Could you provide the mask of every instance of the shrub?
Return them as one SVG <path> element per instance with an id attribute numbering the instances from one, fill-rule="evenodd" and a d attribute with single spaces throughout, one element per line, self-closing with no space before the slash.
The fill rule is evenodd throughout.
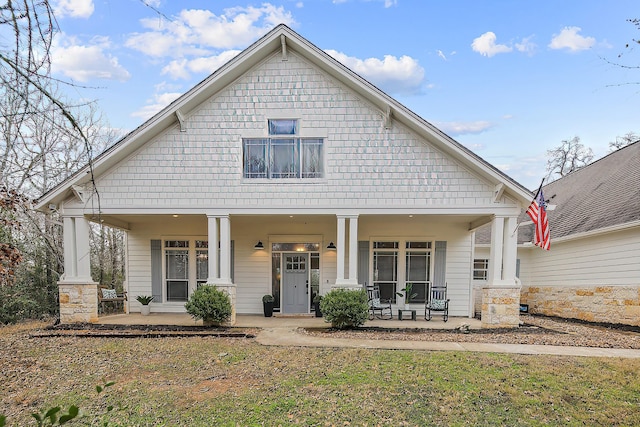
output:
<path id="1" fill-rule="evenodd" d="M 364 324 L 368 317 L 368 308 L 366 291 L 362 290 L 335 289 L 325 295 L 320 302 L 320 308 L 326 320 L 331 323 L 333 328 L 344 329 L 354 328 Z"/>
<path id="2" fill-rule="evenodd" d="M 185 306 L 188 313 L 195 319 L 202 319 L 206 326 L 208 324 L 218 325 L 230 319 L 232 312 L 232 308 L 230 298 L 226 292 L 219 290 L 214 286 L 203 285 L 192 294 Z"/>

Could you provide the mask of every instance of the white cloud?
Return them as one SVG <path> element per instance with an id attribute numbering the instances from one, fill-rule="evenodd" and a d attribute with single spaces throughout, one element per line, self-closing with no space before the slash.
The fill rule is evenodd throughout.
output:
<path id="1" fill-rule="evenodd" d="M 434 123 L 439 129 L 452 136 L 455 136 L 467 134 L 478 134 L 483 132 L 494 127 L 496 125 L 490 122 L 485 121 L 461 122 L 456 121 L 452 122 L 436 122 Z"/>
<path id="2" fill-rule="evenodd" d="M 140 118 L 146 121 L 168 105 L 183 94 L 179 92 L 167 92 L 165 93 L 161 93 L 154 95 L 153 99 L 147 100 L 147 104 L 139 110 L 132 113 L 130 116 Z"/>
<path id="3" fill-rule="evenodd" d="M 70 17 L 75 18 L 88 18 L 94 13 L 94 5 L 93 0 L 59 0 L 53 4 L 54 13 L 56 18 Z"/>
<path id="4" fill-rule="evenodd" d="M 577 34 L 581 31 L 581 27 L 566 27 L 558 34 L 554 34 L 548 47 L 552 49 L 567 49 L 573 52 L 589 49 L 595 44 L 596 40 L 592 37 L 587 37 Z"/>
<path id="5" fill-rule="evenodd" d="M 216 15 L 209 10 L 197 9 L 183 10 L 169 22 L 165 21 L 158 22 L 157 17 L 143 19 L 140 24 L 149 31 L 131 34 L 126 42 L 126 46 L 153 57 L 173 57 L 178 58 L 190 55 L 211 55 L 210 49 L 227 49 L 245 47 L 280 23 L 291 25 L 295 24 L 292 14 L 281 7 L 277 7 L 267 2 L 258 7 L 237 7 L 225 9 L 222 15 Z"/>
<path id="6" fill-rule="evenodd" d="M 86 82 L 92 79 L 100 79 L 124 81 L 130 79 L 130 73 L 123 67 L 119 63 L 117 58 L 105 52 L 110 46 L 110 42 L 108 38 L 104 37 L 95 37 L 87 44 L 82 44 L 75 38 L 66 36 L 62 33 L 54 41 L 52 48 L 52 71 L 62 74 L 68 77 L 81 82 Z"/>
<path id="7" fill-rule="evenodd" d="M 218 55 L 206 57 L 201 57 L 191 60 L 184 59 L 184 58 L 171 61 L 169 64 L 162 69 L 161 74 L 167 74 L 174 79 L 187 79 L 191 77 L 191 73 L 203 73 L 210 74 L 219 68 L 240 53 L 240 51 L 234 50 L 228 50 Z"/>
<path id="8" fill-rule="evenodd" d="M 445 55 L 441 50 L 437 50 L 437 53 L 438 57 L 439 57 L 446 61 L 447 59 Z"/>
<path id="9" fill-rule="evenodd" d="M 502 44 L 496 44 L 496 37 L 495 33 L 491 32 L 487 32 L 473 40 L 471 45 L 473 50 L 479 53 L 484 56 L 491 57 L 499 53 L 507 53 L 512 51 L 512 48 L 506 45 Z"/>
<path id="10" fill-rule="evenodd" d="M 534 42 L 530 41 L 534 38 L 533 34 L 532 36 L 526 37 L 522 39 L 520 43 L 515 43 L 515 48 L 520 52 L 521 52 L 525 53 L 529 55 L 533 55 L 537 46 Z"/>
<path id="11" fill-rule="evenodd" d="M 390 93 L 411 94 L 419 93 L 424 79 L 425 70 L 418 63 L 418 61 L 406 55 L 399 58 L 391 55 L 385 55 L 383 60 L 376 58 L 368 58 L 364 60 L 357 58 L 348 56 L 340 52 L 333 50 L 326 50 L 325 52 L 358 74 L 362 76 L 380 88 Z"/>

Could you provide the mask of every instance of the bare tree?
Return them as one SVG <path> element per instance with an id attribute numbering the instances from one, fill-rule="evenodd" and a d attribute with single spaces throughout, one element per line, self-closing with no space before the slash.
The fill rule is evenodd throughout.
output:
<path id="1" fill-rule="evenodd" d="M 580 141 L 580 137 L 576 136 L 571 139 L 563 140 L 560 146 L 547 151 L 547 179 L 554 180 L 564 176 L 587 165 L 592 161 L 594 156 L 592 150 L 584 146 Z"/>
<path id="2" fill-rule="evenodd" d="M 622 136 L 617 136 L 614 141 L 609 142 L 609 151 L 612 152 L 616 151 L 623 147 L 639 141 L 640 141 L 640 136 L 634 132 L 629 132 Z"/>

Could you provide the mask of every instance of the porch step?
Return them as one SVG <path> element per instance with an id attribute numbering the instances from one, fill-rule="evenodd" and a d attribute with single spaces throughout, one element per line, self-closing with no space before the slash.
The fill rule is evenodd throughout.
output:
<path id="1" fill-rule="evenodd" d="M 316 317 L 314 313 L 305 314 L 307 313 L 284 313 L 274 312 L 272 317 L 283 318 L 311 318 Z"/>

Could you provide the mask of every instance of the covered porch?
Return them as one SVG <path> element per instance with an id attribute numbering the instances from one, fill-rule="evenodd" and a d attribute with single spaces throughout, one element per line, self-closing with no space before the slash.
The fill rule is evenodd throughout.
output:
<path id="1" fill-rule="evenodd" d="M 483 291 L 482 325 L 486 327 L 518 326 L 519 287 L 515 282 L 515 260 L 516 242 L 509 230 L 515 226 L 517 212 L 513 209 L 460 209 L 446 213 L 439 209 L 362 209 L 357 212 L 337 212 L 326 209 L 292 209 L 268 210 L 259 215 L 242 211 L 196 213 L 178 210 L 171 214 L 120 214 L 106 210 L 100 217 L 100 221 L 126 230 L 127 264 L 126 290 L 129 297 L 124 311 L 131 314 L 141 311 L 136 296 L 153 295 L 152 314 L 185 314 L 184 304 L 193 291 L 203 284 L 214 285 L 227 291 L 231 298 L 233 309 L 232 324 L 242 320 L 243 316 L 262 312 L 262 295 L 276 295 L 280 314 L 311 314 L 314 295 L 323 295 L 335 288 L 359 289 L 365 284 L 379 284 L 396 308 L 405 301 L 396 300 L 396 293 L 408 283 L 426 290 L 409 302 L 412 309 L 423 310 L 428 287 L 435 283 L 447 284 L 451 301 L 449 315 L 471 321 L 474 315 L 474 290 L 472 284 L 473 252 L 473 230 L 486 223 L 492 223 L 491 259 L 488 284 Z M 61 319 L 63 323 L 82 321 L 101 322 L 91 305 L 96 285 L 88 277 L 88 221 L 95 217 L 65 216 L 65 274 L 60 283 Z"/>

